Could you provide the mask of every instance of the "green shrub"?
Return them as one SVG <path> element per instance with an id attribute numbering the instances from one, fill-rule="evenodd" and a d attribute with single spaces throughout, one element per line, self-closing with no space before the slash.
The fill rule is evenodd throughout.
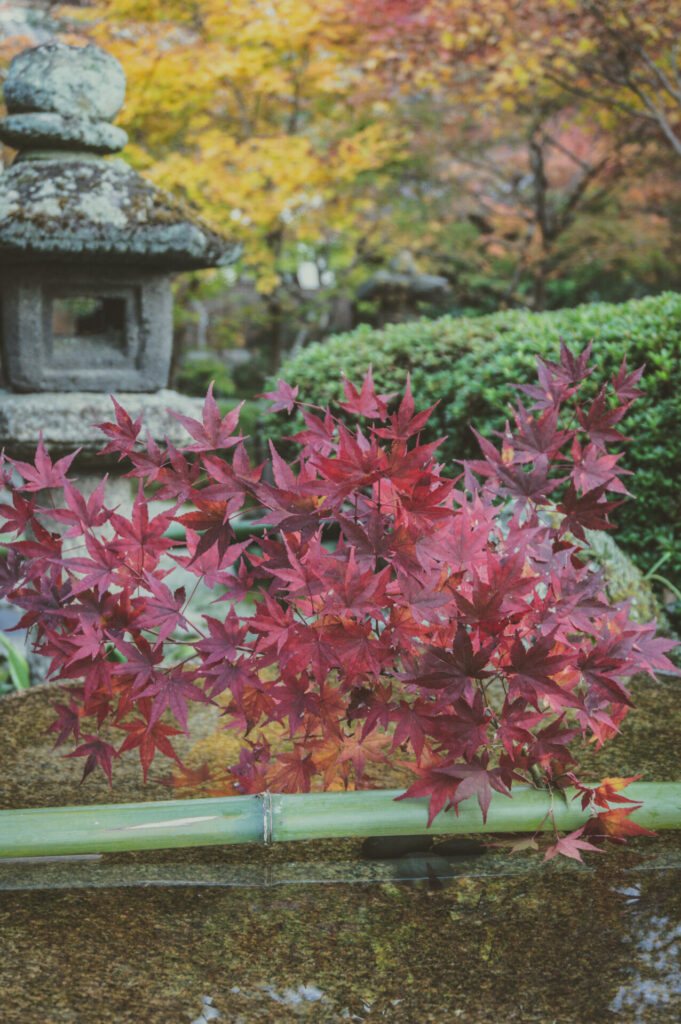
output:
<path id="1" fill-rule="evenodd" d="M 443 462 L 451 462 L 452 475 L 458 471 L 454 460 L 477 455 L 478 448 L 469 424 L 486 436 L 504 427 L 507 405 L 515 398 L 508 382 L 533 383 L 537 356 L 556 358 L 561 337 L 573 349 L 581 349 L 593 338 L 594 388 L 617 370 L 625 354 L 630 368 L 647 363 L 642 388 L 645 392 L 628 414 L 623 428 L 631 440 L 624 446 L 626 467 L 636 474 L 627 483 L 637 501 L 624 504 L 612 517 L 618 522 L 617 541 L 645 572 L 665 553 L 664 574 L 675 581 L 681 580 L 681 550 L 675 541 L 681 519 L 679 468 L 681 460 L 681 294 L 667 293 L 616 305 L 600 303 L 552 312 L 506 311 L 474 318 L 443 318 L 390 325 L 380 331 L 365 326 L 307 348 L 282 366 L 278 376 L 299 387 L 301 399 L 322 405 L 342 399 L 341 373 L 357 383 L 372 363 L 377 388 L 384 392 L 401 391 L 409 370 L 417 408 L 440 402 L 427 428 L 430 438 L 447 436 L 440 450 Z M 273 427 L 275 418 L 265 417 L 266 428 L 272 423 L 272 439 L 281 440 L 282 426 Z M 291 434 L 301 426 L 295 420 L 286 432 Z"/>
<path id="2" fill-rule="evenodd" d="M 175 382 L 176 389 L 185 394 L 198 397 L 204 397 L 211 381 L 215 382 L 213 393 L 216 398 L 229 398 L 235 395 L 235 384 L 227 367 L 217 358 L 207 356 L 199 358 L 189 358 L 181 366 L 177 372 Z"/>

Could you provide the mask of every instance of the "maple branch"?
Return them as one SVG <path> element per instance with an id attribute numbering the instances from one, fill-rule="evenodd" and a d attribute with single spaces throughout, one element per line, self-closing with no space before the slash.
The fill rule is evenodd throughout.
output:
<path id="1" fill-rule="evenodd" d="M 90 529 L 109 521 L 66 482 L 69 461 L 53 463 L 41 444 L 32 463 L 12 461 L 24 483 L 15 489 L 0 463 L 13 503 L 0 505 L 5 531 L 15 535 L 0 563 L 0 589 L 27 611 L 21 624 L 39 629 L 39 646 L 60 678 L 79 682 L 52 724 L 58 745 L 73 737 L 86 775 L 100 766 L 111 781 L 112 759 L 137 747 L 145 776 L 156 752 L 178 759 L 169 738 L 180 731 L 159 721 L 167 707 L 185 732 L 188 702 L 230 690 L 232 722 L 246 734 L 258 723 L 288 722 L 290 736 L 312 737 L 327 750 L 321 759 L 296 738 L 292 751 L 272 751 L 269 742 L 247 743 L 229 772 L 232 785 L 249 794 L 271 787 L 308 792 L 316 775 L 361 778 L 367 760 L 386 760 L 379 748 L 393 736 L 395 749 L 405 741 L 416 756 L 417 780 L 403 796 L 429 797 L 429 822 L 446 808 L 476 794 L 484 825 L 493 789 L 507 796 L 514 779 L 538 776 L 541 764 L 574 764 L 567 744 L 581 732 L 603 742 L 615 732 L 631 701 L 622 680 L 641 670 L 674 671 L 665 654 L 675 644 L 654 637 L 654 626 L 626 623 L 626 611 L 593 600 L 600 583 L 591 568 L 576 566 L 560 540 L 566 528 L 583 540 L 585 528 L 607 528 L 607 491 L 624 490 L 609 442 L 623 439 L 616 426 L 635 397 L 642 369 L 628 373 L 625 364 L 585 409 L 575 396 L 590 373 L 590 347 L 575 355 L 562 342 L 559 362 L 539 361 L 538 385 L 518 387 L 534 404 L 512 410 L 517 429 L 504 432 L 501 451 L 480 437 L 483 460 L 466 464 L 467 499 L 433 459 L 438 443 L 419 440 L 433 409 L 417 412 L 409 386 L 393 412 L 368 371 L 360 390 L 345 379 L 343 411 L 372 423 L 352 433 L 326 410 L 323 419 L 306 414 L 298 473 L 273 448 L 268 479 L 252 467 L 238 433 L 238 408 L 223 416 L 209 389 L 201 420 L 180 416 L 193 441 L 177 451 L 162 479 L 172 494 L 189 494 L 197 510 L 177 517 L 178 506 L 151 519 L 143 486 L 156 480 L 165 454 L 154 444 L 134 466 L 141 481 L 131 516 L 112 519 L 116 540 L 110 546 Z M 263 589 L 254 611 L 204 618 L 209 632 L 194 643 L 198 668 L 165 664 L 179 628 L 196 628 L 184 617 L 193 595 L 168 588 L 161 559 L 173 543 L 162 534 L 173 517 L 192 531 L 187 565 L 208 556 L 197 576 L 221 580 L 220 567 L 235 535 L 225 517 L 248 497 L 266 514 L 260 552 L 239 563 L 237 590 Z M 65 488 L 68 509 L 57 510 L 72 535 L 85 537 L 89 557 L 64 559 L 60 539 L 35 520 L 35 492 Z M 562 529 L 548 535 L 524 509 L 546 505 L 567 460 L 573 464 L 561 499 Z M 132 454 L 140 425 L 116 404 L 116 424 L 102 424 L 112 450 Z M 206 499 L 184 457 L 201 454 L 214 493 Z M 295 407 L 298 390 L 282 381 L 267 395 L 278 409 Z M 568 401 L 588 444 L 558 427 Z M 336 547 L 321 544 L 320 507 L 325 523 L 339 527 Z M 397 673 L 407 699 L 395 703 L 387 675 Z M 118 749 L 101 736 L 113 725 L 127 734 Z M 393 495 L 392 516 L 380 509 L 382 486 Z M 109 666 L 108 640 L 112 640 L 125 665 Z M 572 856 L 584 843 L 576 836 L 559 851 Z M 580 728 L 563 726 L 568 710 L 574 709 Z M 330 669 L 341 684 L 324 692 Z M 261 665 L 277 666 L 267 679 L 257 672 Z M 381 617 L 388 623 L 387 643 L 382 642 Z M 215 453 L 233 447 L 232 461 Z M 20 540 L 29 523 L 34 537 Z M 357 721 L 351 736 L 342 726 Z"/>

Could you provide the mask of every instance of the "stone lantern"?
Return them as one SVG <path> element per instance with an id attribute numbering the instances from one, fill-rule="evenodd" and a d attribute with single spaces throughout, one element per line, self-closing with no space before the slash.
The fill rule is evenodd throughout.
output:
<path id="1" fill-rule="evenodd" d="M 172 412 L 200 418 L 202 402 L 167 389 L 172 347 L 171 274 L 230 263 L 235 249 L 183 204 L 144 179 L 122 160 L 109 158 L 127 143 L 126 133 L 111 123 L 123 104 L 126 82 L 119 61 L 96 46 L 76 47 L 51 41 L 18 54 L 12 61 L 3 89 L 8 115 L 0 123 L 0 140 L 19 152 L 10 168 L 0 174 L 0 338 L 5 382 L 0 391 L 0 448 L 13 458 L 32 460 L 40 435 L 53 458 L 79 450 L 73 466 L 82 493 L 90 494 L 108 469 L 107 501 L 123 510 L 131 504 L 131 487 L 114 455 L 103 459 L 96 454 L 106 440 L 92 425 L 112 417 L 111 392 L 135 419 L 141 414 L 151 438 L 179 443 L 189 436 Z M 44 674 L 43 658 L 30 652 L 31 672 L 38 681 Z"/>
<path id="2" fill-rule="evenodd" d="M 118 60 L 95 46 L 75 47 L 52 41 L 19 54 L 12 62 L 3 90 L 9 115 L 0 124 L 0 140 L 20 151 L 10 169 L 0 176 L 0 330 L 6 379 L 12 391 L 153 391 L 167 386 L 172 344 L 171 273 L 215 266 L 230 259 L 230 247 L 184 205 L 145 180 L 120 159 L 106 160 L 103 156 L 119 151 L 128 139 L 124 131 L 110 123 L 123 105 L 126 78 Z"/>

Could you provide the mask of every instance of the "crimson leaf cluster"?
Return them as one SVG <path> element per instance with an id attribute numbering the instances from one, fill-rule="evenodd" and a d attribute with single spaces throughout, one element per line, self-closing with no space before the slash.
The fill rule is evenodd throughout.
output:
<path id="1" fill-rule="evenodd" d="M 579 392 L 589 373 L 589 349 L 576 356 L 563 344 L 559 362 L 539 362 L 539 383 L 524 388 L 498 445 L 480 437 L 481 458 L 464 464 L 455 479 L 436 461 L 438 445 L 418 439 L 433 410 L 416 412 L 409 385 L 400 400 L 376 393 L 370 371 L 359 390 L 346 380 L 343 411 L 358 417 L 353 431 L 328 411 L 298 403 L 297 389 L 282 382 L 268 396 L 273 411 L 301 409 L 306 428 L 294 437 L 300 456 L 289 464 L 272 448 L 268 465 L 252 466 L 238 427 L 239 408 L 222 417 L 209 389 L 201 421 L 179 416 L 190 437 L 182 447 L 142 438 L 142 427 L 114 400 L 115 421 L 99 424 L 108 441 L 102 451 L 127 460 L 140 484 L 129 516 L 105 505 L 104 481 L 87 500 L 67 476 L 72 457 L 52 462 L 41 440 L 33 464 L 4 458 L 0 470 L 9 501 L 0 506 L 7 553 L 0 562 L 0 592 L 24 610 L 20 626 L 34 629 L 36 650 L 50 660 L 49 676 L 72 684 L 54 705 L 56 745 L 72 742 L 87 774 L 98 766 L 111 778 L 112 766 L 123 751 L 137 749 L 145 777 L 156 752 L 178 760 L 172 738 L 187 729 L 188 704 L 221 700 L 230 722 L 245 737 L 239 762 L 227 768 L 238 791 L 305 791 L 315 787 L 362 785 L 367 762 L 408 761 L 416 777 L 403 797 L 428 796 L 431 817 L 475 795 L 485 816 L 494 790 L 509 795 L 513 781 L 558 783 L 576 767 L 571 742 L 579 737 L 601 744 L 615 734 L 632 701 L 625 681 L 637 672 L 675 671 L 665 655 L 673 643 L 655 637 L 655 623 L 633 624 L 625 607 L 608 605 L 600 575 L 584 556 L 585 530 L 609 529 L 608 513 L 627 492 L 612 444 L 623 442 L 618 423 L 636 397 L 641 371 L 619 373 L 585 406 Z M 172 585 L 175 565 L 215 592 L 214 613 L 191 619 L 185 589 Z M 233 520 L 247 509 L 264 530 L 253 542 L 236 539 Z M 272 750 L 261 729 L 270 722 L 284 725 L 289 739 L 282 749 Z M 195 636 L 189 658 L 172 657 L 180 629 Z M 182 548 L 167 535 L 172 523 L 184 524 L 187 540 Z M 151 515 L 151 493 L 167 507 Z"/>

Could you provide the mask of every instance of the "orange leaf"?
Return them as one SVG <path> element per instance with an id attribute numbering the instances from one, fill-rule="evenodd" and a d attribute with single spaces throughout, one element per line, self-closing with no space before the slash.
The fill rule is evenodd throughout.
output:
<path id="1" fill-rule="evenodd" d="M 610 777 L 602 779 L 600 785 L 594 789 L 593 798 L 596 805 L 607 809 L 611 803 L 631 803 L 635 805 L 636 801 L 618 794 L 618 792 L 626 787 L 632 782 L 642 778 L 640 774 L 635 776 L 626 778 L 618 777 Z"/>
<path id="2" fill-rule="evenodd" d="M 603 829 L 606 835 L 616 837 L 641 834 L 645 835 L 656 836 L 656 833 L 643 827 L 632 821 L 629 817 L 633 811 L 639 809 L 641 804 L 630 807 L 611 810 L 597 815 L 596 820 Z"/>

